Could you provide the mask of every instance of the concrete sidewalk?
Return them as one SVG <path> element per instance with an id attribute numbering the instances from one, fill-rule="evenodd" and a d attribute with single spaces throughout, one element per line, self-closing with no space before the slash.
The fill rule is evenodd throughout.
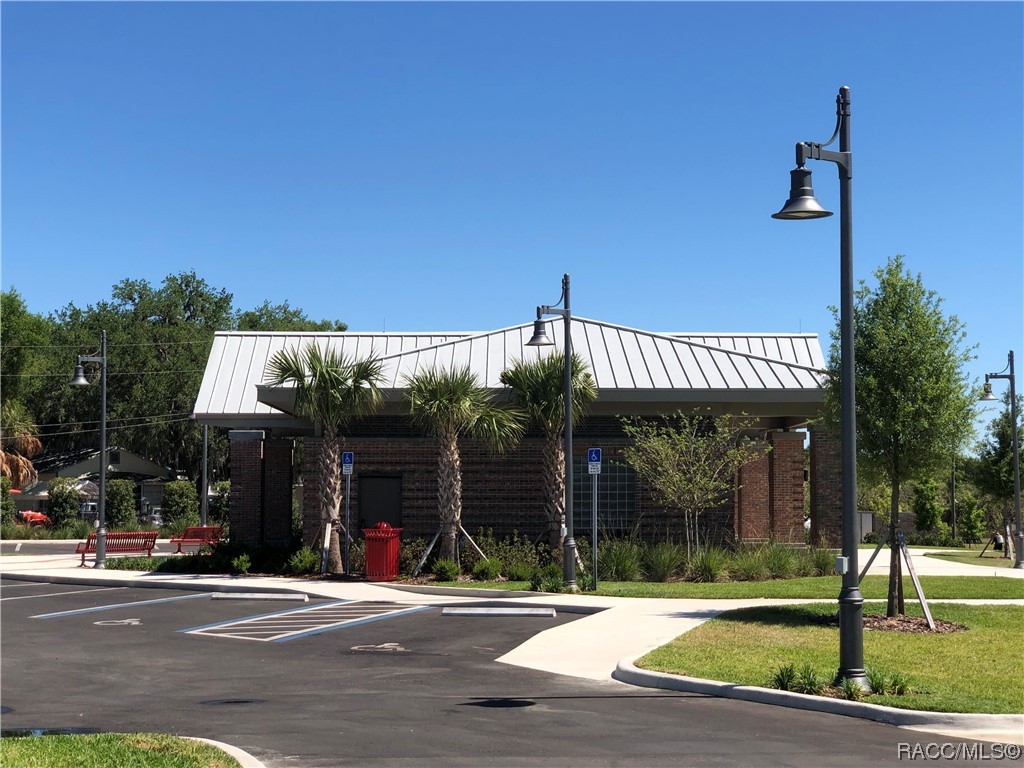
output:
<path id="1" fill-rule="evenodd" d="M 1024 744 L 1024 715 L 963 715 L 918 712 L 649 672 L 635 667 L 632 661 L 724 611 L 748 606 L 822 602 L 818 600 L 754 599 L 648 599 L 409 586 L 282 577 L 234 577 L 147 573 L 79 568 L 79 555 L 19 555 L 0 557 L 0 575 L 38 581 L 231 592 L 298 592 L 324 598 L 439 606 L 481 602 L 553 607 L 561 611 L 585 614 L 581 619 L 541 632 L 497 660 L 503 663 L 594 680 L 615 680 L 631 684 L 688 691 L 848 715 L 964 738 Z M 918 575 L 996 575 L 1008 578 L 1024 578 L 1024 571 L 960 564 L 923 556 L 926 548 L 912 548 L 911 555 Z M 887 573 L 888 564 L 881 552 L 870 573 Z M 1021 599 L 1002 601 L 960 601 L 974 603 L 1024 604 L 1024 583 Z M 861 550 L 863 562 L 871 555 Z"/>

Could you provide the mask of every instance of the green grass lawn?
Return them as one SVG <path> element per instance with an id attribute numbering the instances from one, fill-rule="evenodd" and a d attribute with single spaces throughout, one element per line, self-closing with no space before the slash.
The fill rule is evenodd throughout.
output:
<path id="1" fill-rule="evenodd" d="M 835 599 L 841 589 L 841 576 L 828 576 L 754 582 L 697 583 L 693 582 L 599 582 L 597 595 L 632 597 L 727 599 L 767 598 L 794 599 Z M 947 576 L 923 576 L 920 580 L 927 599 L 1024 599 L 1024 580 L 990 576 L 967 577 Z M 463 587 L 504 590 L 529 590 L 529 582 L 437 582 L 439 586 Z M 884 599 L 887 595 L 888 575 L 868 575 L 861 584 L 862 595 L 867 599 Z M 917 597 L 911 579 L 905 577 L 904 587 L 907 600 Z"/>
<path id="2" fill-rule="evenodd" d="M 1020 655 L 1021 630 L 1024 625 L 1024 606 L 975 606 L 943 604 L 930 606 L 935 618 L 967 626 L 968 630 L 947 634 L 922 634 L 864 630 L 865 667 L 888 674 L 901 673 L 908 677 L 912 692 L 905 696 L 868 696 L 863 701 L 901 708 L 945 712 L 1024 713 L 1024 679 L 1012 672 Z M 651 670 L 753 686 L 765 686 L 779 666 L 792 663 L 797 669 L 808 663 L 823 677 L 831 681 L 838 666 L 838 628 L 820 624 L 815 620 L 835 613 L 835 606 L 805 605 L 751 608 L 733 611 L 707 622 L 638 660 L 637 666 Z M 865 605 L 866 613 L 884 613 Z M 921 615 L 912 608 L 908 604 L 908 614 Z"/>
<path id="3" fill-rule="evenodd" d="M 78 768 L 83 765 L 92 768 L 122 768 L 127 765 L 136 768 L 239 768 L 239 763 L 221 750 L 204 743 L 162 734 L 95 734 L 91 735 L 56 735 L 0 738 L 0 763 L 6 768 Z"/>
<path id="4" fill-rule="evenodd" d="M 1014 560 L 1010 558 L 1004 558 L 1002 552 L 994 552 L 991 548 L 980 557 L 980 552 L 960 551 L 929 553 L 925 556 L 949 561 L 984 567 L 1009 568 L 1013 566 Z"/>

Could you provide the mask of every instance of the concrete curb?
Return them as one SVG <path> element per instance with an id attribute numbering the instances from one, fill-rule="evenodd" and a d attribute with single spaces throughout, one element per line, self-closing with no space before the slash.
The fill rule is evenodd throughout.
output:
<path id="1" fill-rule="evenodd" d="M 1020 732 L 1024 727 L 1024 714 L 977 714 L 934 712 L 901 709 L 879 705 L 770 689 L 688 677 L 640 669 L 632 663 L 640 656 L 620 660 L 612 675 L 613 679 L 632 685 L 708 695 L 866 719 L 891 725 L 941 729 L 954 728 L 979 733 L 999 734 Z"/>
<path id="2" fill-rule="evenodd" d="M 199 737 L 184 737 L 189 739 L 206 743 L 221 750 L 236 760 L 240 764 L 241 768 L 265 768 L 265 765 L 251 754 L 232 745 L 210 739 Z"/>

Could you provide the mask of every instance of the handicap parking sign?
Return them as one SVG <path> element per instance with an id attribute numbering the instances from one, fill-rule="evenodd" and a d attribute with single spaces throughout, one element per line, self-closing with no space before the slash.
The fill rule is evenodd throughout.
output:
<path id="1" fill-rule="evenodd" d="M 602 458 L 602 448 L 588 448 L 588 462 L 590 463 L 601 462 Z"/>
<path id="2" fill-rule="evenodd" d="M 342 464 L 343 474 L 352 474 L 352 471 L 354 463 L 354 452 L 342 452 Z"/>

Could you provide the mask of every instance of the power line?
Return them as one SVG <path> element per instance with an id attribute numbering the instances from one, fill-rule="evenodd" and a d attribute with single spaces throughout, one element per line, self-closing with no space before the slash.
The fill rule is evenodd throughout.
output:
<path id="1" fill-rule="evenodd" d="M 108 344 L 108 355 L 110 349 L 119 348 L 153 346 L 171 346 L 205 344 L 212 344 L 213 338 L 208 340 L 186 341 L 146 342 L 130 343 Z M 77 344 L 59 344 L 37 345 L 10 345 L 4 347 L 5 350 L 24 349 L 78 349 L 93 346 L 92 342 Z"/>
<path id="2" fill-rule="evenodd" d="M 119 423 L 133 421 L 145 422 L 149 420 L 184 417 L 190 418 L 191 414 L 182 412 L 169 412 L 171 413 L 139 416 L 132 416 L 108 419 L 108 423 Z M 36 427 L 57 427 L 68 426 L 68 422 L 63 422 L 44 424 L 37 424 Z M 97 422 L 97 419 L 91 419 L 78 422 L 86 424 Z"/>
<path id="3" fill-rule="evenodd" d="M 153 424 L 164 425 L 192 420 L 190 416 L 163 420 L 152 419 L 147 422 L 142 422 L 135 424 L 128 424 L 117 426 L 107 426 L 107 431 L 111 432 L 129 430 L 147 426 Z M 50 437 L 68 435 L 90 434 L 100 432 L 100 427 L 88 429 L 76 429 L 67 431 L 51 432 L 43 433 L 36 436 L 41 440 L 44 440 Z"/>
<path id="4" fill-rule="evenodd" d="M 187 370 L 161 370 L 139 371 L 107 371 L 108 377 L 115 376 L 149 375 L 154 374 L 183 374 L 202 373 L 206 369 L 191 369 Z M 0 377 L 39 378 L 44 378 L 67 377 L 68 373 L 18 373 L 16 374 L 0 374 Z"/>

